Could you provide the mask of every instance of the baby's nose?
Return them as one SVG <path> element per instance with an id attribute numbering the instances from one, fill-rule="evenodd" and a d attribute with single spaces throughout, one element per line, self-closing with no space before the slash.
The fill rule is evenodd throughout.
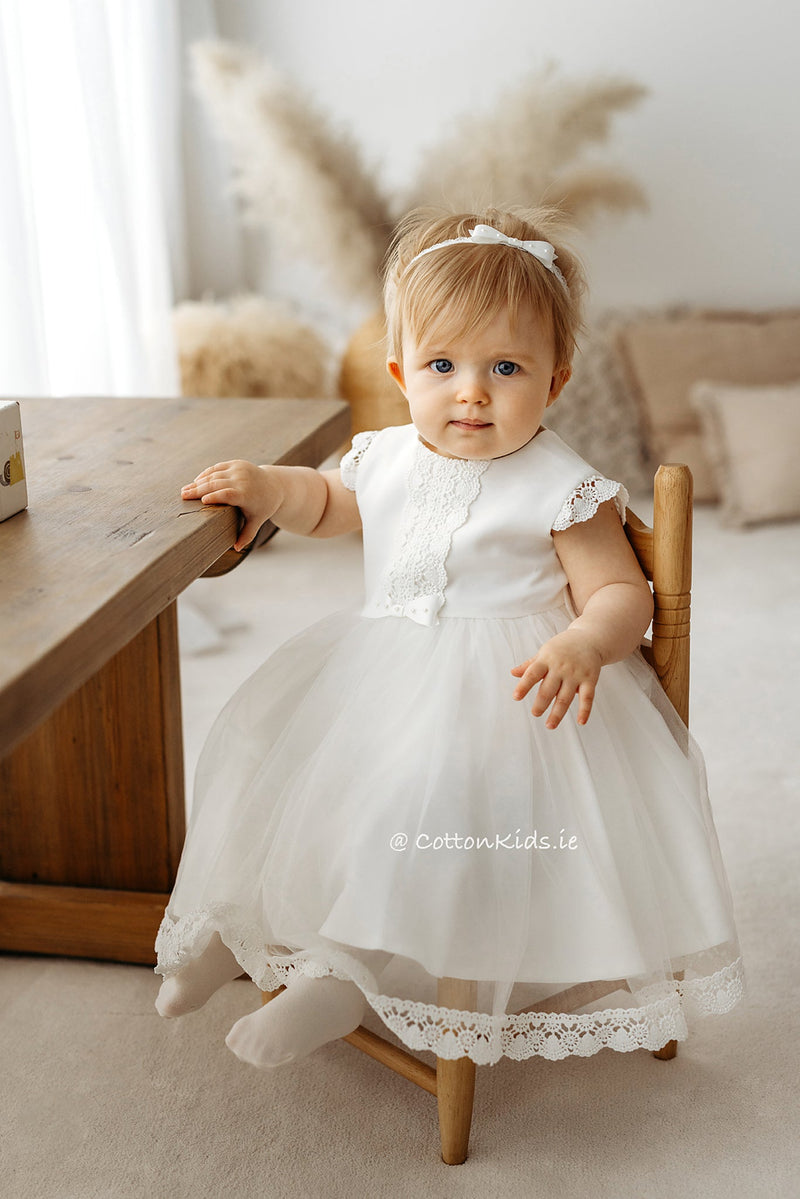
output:
<path id="1" fill-rule="evenodd" d="M 480 380 L 476 377 L 464 376 L 460 381 L 457 397 L 460 401 L 467 403 L 484 403 L 488 402 L 490 398 L 486 389 Z"/>

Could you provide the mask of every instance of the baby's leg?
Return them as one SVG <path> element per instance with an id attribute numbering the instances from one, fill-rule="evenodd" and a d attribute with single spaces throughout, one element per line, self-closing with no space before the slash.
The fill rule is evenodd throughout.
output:
<path id="1" fill-rule="evenodd" d="M 162 1017 L 177 1017 L 201 1008 L 222 985 L 244 972 L 231 951 L 224 944 L 216 931 L 203 953 L 162 983 L 154 1006 Z"/>
<path id="2" fill-rule="evenodd" d="M 362 992 L 355 983 L 330 976 L 319 978 L 301 976 L 291 982 L 283 992 L 260 1009 L 240 1019 L 232 1028 L 226 1039 L 226 1044 L 242 1061 L 263 1068 L 274 1067 L 303 1058 L 324 1044 L 353 1032 L 360 1024 L 367 1006 Z M 358 956 L 377 976 L 393 955 L 380 951 L 359 951 Z"/>

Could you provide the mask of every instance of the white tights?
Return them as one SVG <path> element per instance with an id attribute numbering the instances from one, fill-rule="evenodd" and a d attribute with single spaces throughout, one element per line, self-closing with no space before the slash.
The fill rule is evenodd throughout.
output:
<path id="1" fill-rule="evenodd" d="M 367 1006 L 362 992 L 355 983 L 330 976 L 315 978 L 301 975 L 291 981 L 285 990 L 267 1004 L 236 1022 L 226 1038 L 226 1045 L 242 1060 L 264 1069 L 301 1059 L 323 1044 L 351 1033 L 361 1022 Z M 177 973 L 163 982 L 156 1000 L 156 1009 L 163 1017 L 176 1017 L 197 1010 L 224 984 L 241 974 L 242 968 L 216 932 L 203 953 Z M 357 956 L 377 976 L 393 955 L 387 952 L 358 950 Z"/>

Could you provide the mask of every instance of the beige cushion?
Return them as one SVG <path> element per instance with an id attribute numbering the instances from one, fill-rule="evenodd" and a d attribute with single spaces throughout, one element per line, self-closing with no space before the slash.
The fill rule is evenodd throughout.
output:
<path id="1" fill-rule="evenodd" d="M 800 381 L 792 385 L 745 387 L 703 381 L 691 386 L 688 401 L 700 417 L 705 448 L 722 501 L 721 516 L 726 523 L 733 525 L 751 524 L 781 518 L 800 517 L 800 472 L 798 468 L 798 450 L 800 446 Z"/>
<path id="2" fill-rule="evenodd" d="M 762 313 L 692 313 L 676 318 L 652 318 L 632 323 L 621 330 L 616 341 L 641 410 L 652 465 L 670 461 L 685 461 L 693 472 L 695 500 L 719 498 L 700 429 L 699 418 L 690 401 L 689 392 L 695 382 L 711 379 L 738 385 L 786 383 L 800 378 L 800 311 L 786 310 Z"/>

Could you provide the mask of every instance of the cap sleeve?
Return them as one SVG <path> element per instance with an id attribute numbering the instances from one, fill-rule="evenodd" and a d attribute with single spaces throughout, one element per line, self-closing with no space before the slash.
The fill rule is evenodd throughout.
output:
<path id="1" fill-rule="evenodd" d="M 372 441 L 380 430 L 359 432 L 353 437 L 351 449 L 343 457 L 340 463 L 341 481 L 351 491 L 356 491 L 356 477 L 359 464 Z"/>
<path id="2" fill-rule="evenodd" d="M 551 527 L 551 531 L 562 531 L 574 524 L 591 519 L 596 513 L 601 503 L 613 498 L 621 520 L 624 525 L 629 497 L 627 490 L 620 482 L 608 479 L 598 474 L 593 474 L 585 479 L 571 491 L 564 501 Z"/>

